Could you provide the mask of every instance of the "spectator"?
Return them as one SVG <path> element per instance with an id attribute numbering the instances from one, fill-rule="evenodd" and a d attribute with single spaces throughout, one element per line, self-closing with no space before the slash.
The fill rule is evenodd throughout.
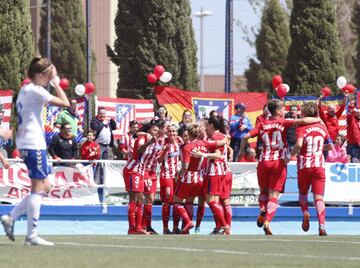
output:
<path id="1" fill-rule="evenodd" d="M 62 125 L 66 123 L 70 125 L 72 130 L 71 132 L 74 137 L 76 138 L 78 133 L 78 125 L 80 121 L 80 118 L 77 113 L 77 102 L 75 98 L 71 98 L 70 100 L 69 98 L 70 104 L 71 105 L 67 108 L 62 110 L 59 114 L 54 124 L 56 128 L 60 128 L 61 126 Z"/>
<path id="2" fill-rule="evenodd" d="M 100 146 L 96 143 L 95 138 L 95 132 L 90 130 L 87 135 L 87 141 L 84 142 L 81 146 L 80 153 L 81 151 L 81 159 L 86 160 L 95 160 L 100 159 Z"/>
<path id="3" fill-rule="evenodd" d="M 334 162 L 347 163 L 349 160 L 347 155 L 346 148 L 344 145 L 344 143 L 346 140 L 344 136 L 340 134 L 336 137 L 336 138 L 333 149 L 329 151 L 328 152 L 326 160 L 328 162 Z"/>
<path id="4" fill-rule="evenodd" d="M 66 159 L 74 159 L 76 154 L 78 150 L 77 145 L 75 138 L 72 134 L 71 124 L 65 123 L 61 125 L 60 132 L 58 135 L 54 135 L 48 149 L 49 153 L 52 157 L 52 158 L 57 160 Z M 55 163 L 52 165 L 57 166 L 67 166 L 70 164 L 66 163 Z"/>
<path id="5" fill-rule="evenodd" d="M 245 154 L 244 156 L 240 156 L 239 154 L 238 162 L 257 162 L 256 154 L 256 150 L 254 148 L 250 147 L 248 147 L 245 152 Z"/>
<path id="6" fill-rule="evenodd" d="M 351 158 L 351 162 L 356 163 L 358 163 L 360 158 L 360 110 L 356 108 L 355 109 L 353 104 L 352 103 L 349 107 L 347 117 L 347 153 Z"/>
<path id="7" fill-rule="evenodd" d="M 288 128 L 286 134 L 286 138 L 289 149 L 291 151 L 296 142 L 296 126 L 292 126 Z M 299 118 L 298 112 L 298 108 L 296 105 L 292 105 L 290 106 L 290 110 L 289 112 L 285 114 L 285 118 L 294 119 L 295 119 Z"/>
<path id="8" fill-rule="evenodd" d="M 230 119 L 230 128 L 231 142 L 230 146 L 233 148 L 234 152 L 234 157 L 233 161 L 237 160 L 240 149 L 241 139 L 242 141 L 243 136 L 249 132 L 252 128 L 252 125 L 250 120 L 246 115 L 245 117 L 244 112 L 246 108 L 245 104 L 241 103 L 235 105 L 235 108 L 236 112 Z"/>
<path id="9" fill-rule="evenodd" d="M 139 125 L 137 121 L 134 120 L 130 121 L 129 126 L 130 127 L 129 132 L 121 136 L 118 143 L 119 150 L 122 155 L 122 159 L 127 160 L 131 158 L 135 141 L 137 137 L 136 134 L 137 133 L 139 129 Z"/>
<path id="10" fill-rule="evenodd" d="M 332 140 L 335 140 L 337 136 L 339 133 L 339 120 L 338 120 L 342 114 L 345 108 L 346 99 L 346 95 L 345 95 L 343 103 L 339 106 L 338 110 L 336 112 L 336 108 L 334 105 L 330 105 L 326 107 L 322 102 L 323 95 L 320 96 L 319 107 L 319 113 L 320 117 L 325 124 Z"/>
<path id="11" fill-rule="evenodd" d="M 171 119 L 168 115 L 168 113 L 165 107 L 164 106 L 160 106 L 156 114 L 155 113 L 155 117 L 156 121 L 158 119 L 162 119 L 168 124 L 170 123 Z"/>
<path id="12" fill-rule="evenodd" d="M 106 117 L 106 109 L 102 107 L 99 107 L 97 116 L 92 120 L 90 125 L 91 129 L 96 132 L 96 141 L 100 146 L 100 159 L 105 159 L 103 160 L 109 159 L 110 148 L 113 147 L 114 138 L 113 136 L 113 132 L 116 128 L 116 124 L 114 120 Z M 95 172 L 95 183 L 100 184 L 104 184 L 104 169 L 102 164 L 97 164 Z M 101 204 L 104 200 L 103 192 L 103 188 L 99 187 L 98 190 L 99 200 Z"/>
<path id="13" fill-rule="evenodd" d="M 185 131 L 186 127 L 193 123 L 192 115 L 190 110 L 186 110 L 183 112 L 182 119 L 179 123 L 178 135 L 181 136 L 183 136 L 183 132 Z"/>

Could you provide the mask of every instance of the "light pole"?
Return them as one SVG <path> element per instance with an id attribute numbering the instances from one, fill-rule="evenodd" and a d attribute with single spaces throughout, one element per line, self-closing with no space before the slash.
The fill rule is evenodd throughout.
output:
<path id="1" fill-rule="evenodd" d="M 214 14 L 211 11 L 205 10 L 201 7 L 200 12 L 195 13 L 194 16 L 200 18 L 200 91 L 203 92 L 204 92 L 204 67 L 203 63 L 204 57 L 203 58 L 204 52 L 204 19 L 206 16 L 210 16 Z"/>

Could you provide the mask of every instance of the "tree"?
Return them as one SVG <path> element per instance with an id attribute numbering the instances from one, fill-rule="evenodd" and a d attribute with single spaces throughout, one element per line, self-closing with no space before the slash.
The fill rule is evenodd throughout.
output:
<path id="1" fill-rule="evenodd" d="M 353 10 L 352 19 L 352 26 L 354 33 L 357 37 L 356 43 L 355 56 L 353 57 L 353 61 L 355 69 L 355 78 L 357 83 L 359 83 L 360 81 L 360 63 L 359 65 L 360 57 L 360 3 L 356 2 L 355 2 Z"/>
<path id="2" fill-rule="evenodd" d="M 250 61 L 249 69 L 245 73 L 248 83 L 248 89 L 252 91 L 263 91 L 271 89 L 271 77 L 276 74 L 281 74 L 285 67 L 287 54 L 290 43 L 290 39 L 287 16 L 277 0 L 269 0 L 265 5 L 261 21 L 261 27 L 256 39 L 256 53 L 259 63 L 252 59 Z"/>
<path id="3" fill-rule="evenodd" d="M 29 8 L 29 1 L 21 0 L 23 1 L 3 0 L 0 6 L 0 14 L 1 12 L 0 21 L 0 71 L 0 89 L 9 89 L 16 90 L 18 89 L 22 79 L 24 79 L 26 75 L 26 69 L 32 58 L 34 49 Z"/>
<path id="4" fill-rule="evenodd" d="M 81 0 L 68 1 L 66 0 L 59 0 L 57 1 L 51 1 L 51 59 L 57 68 L 60 77 L 65 77 L 71 81 L 71 87 L 73 88 L 77 84 L 86 82 L 86 31 L 83 13 L 82 10 Z M 39 46 L 40 53 L 45 57 L 47 53 L 46 48 L 47 24 L 46 5 L 48 0 L 43 0 L 43 8 L 41 14 L 41 20 Z"/>
<path id="5" fill-rule="evenodd" d="M 334 92 L 338 92 L 338 90 L 334 85 L 337 77 L 344 74 L 345 68 L 337 31 L 335 17 L 335 11 L 332 0 L 312 0 L 308 1 L 294 0 L 290 23 L 291 43 L 287 59 L 287 64 L 283 74 L 285 80 L 290 86 L 291 93 L 300 94 L 319 94 L 319 90 L 326 85 L 332 86 Z"/>
<path id="6" fill-rule="evenodd" d="M 197 88 L 196 64 L 196 49 L 192 27 L 190 6 L 188 0 L 156 0 L 140 1 L 124 0 L 118 2 L 118 9 L 115 21 L 115 29 L 117 38 L 115 41 L 113 50 L 107 45 L 107 52 L 109 57 L 114 64 L 118 66 L 119 79 L 117 86 L 117 96 L 122 97 L 126 97 L 139 95 L 144 96 L 149 85 L 146 78 L 148 73 L 152 72 L 155 65 L 160 64 L 164 66 L 173 76 L 171 84 L 182 88 L 193 89 Z"/>

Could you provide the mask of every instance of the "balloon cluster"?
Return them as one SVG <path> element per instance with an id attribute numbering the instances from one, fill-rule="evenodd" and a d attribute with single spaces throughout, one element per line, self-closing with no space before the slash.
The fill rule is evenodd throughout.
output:
<path id="1" fill-rule="evenodd" d="M 341 89 L 343 93 L 353 94 L 356 89 L 356 87 L 351 84 L 347 83 L 347 81 L 345 77 L 343 76 L 339 76 L 341 77 L 338 77 L 336 82 L 337 86 L 337 87 Z"/>
<path id="2" fill-rule="evenodd" d="M 92 82 L 88 82 L 84 84 L 86 85 L 80 84 L 76 85 L 75 88 L 75 93 L 79 96 L 83 96 L 84 94 L 91 95 L 95 90 L 95 86 Z"/>
<path id="3" fill-rule="evenodd" d="M 169 82 L 172 78 L 172 74 L 170 72 L 166 72 L 164 67 L 161 65 L 156 65 L 154 68 L 154 69 L 153 73 L 149 73 L 147 76 L 147 78 L 148 82 L 153 84 L 157 82 L 159 80 L 164 83 L 165 83 Z"/>
<path id="4" fill-rule="evenodd" d="M 289 91 L 290 89 L 289 85 L 283 83 L 283 80 L 281 76 L 279 75 L 274 75 L 272 79 L 272 84 L 273 88 L 277 93 L 277 94 L 280 98 L 284 98 Z"/>

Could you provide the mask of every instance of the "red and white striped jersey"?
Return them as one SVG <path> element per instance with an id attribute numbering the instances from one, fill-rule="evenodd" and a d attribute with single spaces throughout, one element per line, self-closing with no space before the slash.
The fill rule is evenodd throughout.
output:
<path id="1" fill-rule="evenodd" d="M 195 140 L 185 145 L 182 149 L 182 164 L 189 164 L 188 170 L 186 171 L 181 179 L 181 182 L 186 183 L 196 183 L 203 180 L 202 173 L 202 168 L 204 168 L 204 158 L 197 158 L 190 155 L 193 150 L 198 150 L 204 153 L 208 153 L 216 149 L 216 141 Z"/>
<path id="2" fill-rule="evenodd" d="M 130 159 L 132 156 L 133 151 L 136 138 L 135 138 L 133 134 L 129 133 L 122 135 L 121 136 L 119 140 L 119 150 L 124 149 L 128 151 L 128 153 L 125 159 L 126 160 Z"/>
<path id="3" fill-rule="evenodd" d="M 145 172 L 154 173 L 156 172 L 157 164 L 157 159 L 163 147 L 164 141 L 162 140 L 158 140 L 158 141 L 148 146 L 142 156 L 141 162 L 143 160 Z"/>
<path id="4" fill-rule="evenodd" d="M 174 143 L 167 143 L 163 144 L 169 148 L 162 162 L 160 173 L 160 178 L 173 179 L 176 175 L 180 168 L 180 145 L 176 142 Z"/>
<path id="5" fill-rule="evenodd" d="M 134 147 L 132 155 L 130 159 L 129 158 L 125 167 L 127 169 L 130 171 L 136 172 L 142 174 L 144 174 L 140 172 L 143 172 L 141 166 L 142 168 L 141 160 L 142 154 L 140 154 L 138 153 L 138 149 L 139 147 L 147 142 L 147 136 L 140 136 L 135 140 L 134 145 Z"/>
<path id="6" fill-rule="evenodd" d="M 303 138 L 303 144 L 300 150 L 298 157 L 298 169 L 324 167 L 324 163 L 323 146 L 325 141 L 329 139 L 329 134 L 325 126 L 319 123 L 309 125 L 299 126 L 296 131 L 296 139 Z"/>
<path id="7" fill-rule="evenodd" d="M 217 149 L 221 152 L 221 158 L 219 159 L 208 159 L 207 164 L 207 168 L 206 175 L 211 176 L 221 176 L 226 175 L 227 171 L 227 165 L 226 167 L 227 157 L 227 147 L 225 144 L 224 146 Z M 226 137 L 223 133 L 219 132 L 217 132 L 212 135 L 211 140 L 215 141 L 222 140 Z"/>
<path id="8" fill-rule="evenodd" d="M 276 117 L 272 117 L 264 120 L 260 123 L 259 127 L 255 128 L 249 132 L 252 137 L 259 136 L 262 142 L 262 149 L 259 161 L 271 161 L 275 160 L 284 159 L 288 153 L 287 149 L 286 136 L 286 128 L 293 126 L 293 120 Z"/>

